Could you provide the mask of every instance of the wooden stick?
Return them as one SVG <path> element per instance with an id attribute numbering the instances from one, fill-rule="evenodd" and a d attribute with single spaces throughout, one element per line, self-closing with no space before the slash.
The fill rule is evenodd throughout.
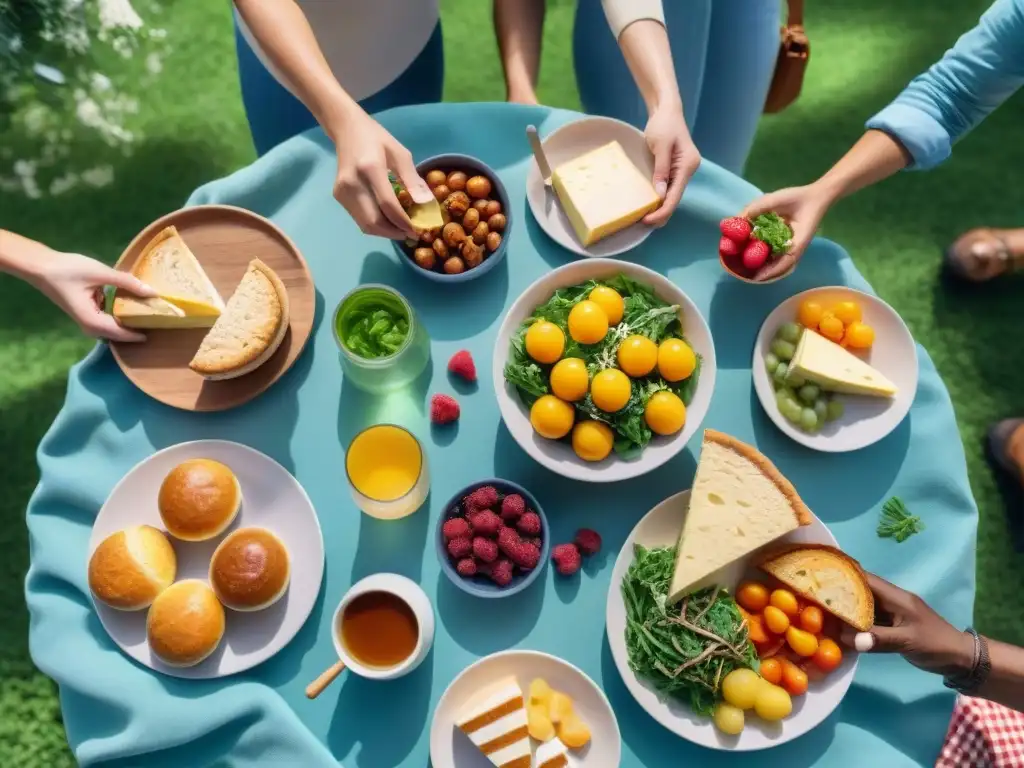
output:
<path id="1" fill-rule="evenodd" d="M 307 698 L 313 699 L 319 696 L 338 676 L 345 668 L 345 663 L 340 660 L 320 674 L 317 678 L 306 687 L 305 691 Z"/>

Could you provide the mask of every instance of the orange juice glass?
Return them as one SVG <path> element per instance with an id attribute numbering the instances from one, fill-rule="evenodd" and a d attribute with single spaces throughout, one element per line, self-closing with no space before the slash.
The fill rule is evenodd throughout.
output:
<path id="1" fill-rule="evenodd" d="M 350 443 L 346 456 L 346 473 L 354 501 L 364 513 L 379 519 L 399 519 L 415 513 L 427 498 L 430 483 L 427 457 L 420 442 L 405 428 L 390 424 L 378 424 L 363 430 Z"/>

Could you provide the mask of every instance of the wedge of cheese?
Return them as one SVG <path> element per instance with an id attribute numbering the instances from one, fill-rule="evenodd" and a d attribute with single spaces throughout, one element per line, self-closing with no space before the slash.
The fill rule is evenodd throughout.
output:
<path id="1" fill-rule="evenodd" d="M 409 208 L 407 212 L 414 227 L 419 231 L 438 229 L 444 226 L 444 222 L 440 205 L 437 200 L 433 199 L 425 203 L 415 203 Z"/>
<path id="2" fill-rule="evenodd" d="M 836 343 L 812 331 L 804 331 L 789 366 L 789 375 L 797 375 L 829 392 L 880 397 L 893 397 L 897 392 L 896 386 L 877 370 Z"/>
<path id="3" fill-rule="evenodd" d="M 661 202 L 650 180 L 632 163 L 619 143 L 614 141 L 558 166 L 552 173 L 552 184 L 581 244 L 588 246 L 637 222 L 650 212 L 658 208 Z"/>
<path id="4" fill-rule="evenodd" d="M 695 590 L 708 586 L 719 571 L 787 533 L 812 522 L 813 515 L 799 497 L 792 485 L 762 453 L 730 436 L 708 429 L 705 433 L 688 509 L 677 547 L 675 569 L 669 592 L 669 602 L 676 602 Z"/>
<path id="5" fill-rule="evenodd" d="M 497 768 L 530 768 L 532 764 L 531 748 L 526 707 L 522 689 L 513 677 L 500 682 L 489 692 L 469 704 L 457 718 L 455 724 L 489 760 Z"/>

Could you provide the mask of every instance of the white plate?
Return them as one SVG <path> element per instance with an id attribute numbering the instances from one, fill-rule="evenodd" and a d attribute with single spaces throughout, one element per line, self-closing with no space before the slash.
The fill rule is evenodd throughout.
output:
<path id="1" fill-rule="evenodd" d="M 519 297 L 508 311 L 498 331 L 494 349 L 492 374 L 499 408 L 506 427 L 525 452 L 542 465 L 564 477 L 591 482 L 614 482 L 640 476 L 657 468 L 675 456 L 698 430 L 707 412 L 714 389 L 717 365 L 710 330 L 695 304 L 674 284 L 661 274 L 630 262 L 601 259 L 571 262 L 542 276 Z M 591 279 L 608 278 L 620 274 L 624 274 L 651 287 L 659 298 L 681 308 L 683 333 L 693 350 L 703 357 L 696 393 L 686 411 L 686 421 L 682 431 L 672 436 L 654 438 L 637 458 L 625 461 L 613 453 L 601 462 L 585 462 L 577 457 L 568 442 L 549 440 L 538 436 L 530 424 L 529 413 L 514 387 L 504 380 L 504 368 L 508 359 L 511 338 L 523 321 L 540 305 L 546 302 L 558 288 L 576 285 Z"/>
<path id="2" fill-rule="evenodd" d="M 624 634 L 626 619 L 620 585 L 633 559 L 633 544 L 638 543 L 646 547 L 675 546 L 688 508 L 690 491 L 686 490 L 666 499 L 645 515 L 629 535 L 618 556 L 613 570 L 606 609 L 606 626 L 609 644 L 616 665 L 627 688 L 642 708 L 667 729 L 687 740 L 709 748 L 734 751 L 750 751 L 774 747 L 796 738 L 813 729 L 828 717 L 841 702 L 852 682 L 857 664 L 857 654 L 846 650 L 841 666 L 822 681 L 812 682 L 806 695 L 794 698 L 793 713 L 779 724 L 766 723 L 753 716 L 747 718 L 746 727 L 737 738 L 719 732 L 710 719 L 695 715 L 686 702 L 663 699 L 652 685 L 636 676 L 629 666 Z M 836 546 L 837 542 L 825 525 L 815 517 L 811 525 L 803 527 L 782 538 L 778 542 L 806 542 Z M 718 582 L 732 591 L 748 572 L 745 561 L 721 570 Z M 754 571 L 749 576 L 764 579 L 767 575 Z"/>
<path id="3" fill-rule="evenodd" d="M 164 664 L 150 652 L 146 637 L 146 610 L 121 612 L 94 600 L 98 616 L 109 635 L 128 656 L 154 670 L 171 676 L 197 679 L 222 677 L 247 670 L 275 655 L 294 637 L 311 613 L 321 586 L 324 568 L 324 546 L 318 519 L 309 497 L 292 475 L 274 460 L 244 445 L 221 440 L 203 440 L 179 444 L 159 451 L 134 467 L 115 487 L 96 517 L 89 544 L 89 556 L 108 535 L 131 525 L 146 524 L 164 530 L 157 506 L 157 493 L 165 476 L 181 462 L 195 458 L 209 458 L 226 464 L 237 476 L 242 490 L 243 504 L 235 521 L 226 533 L 208 542 L 188 543 L 169 537 L 177 555 L 177 580 L 192 578 L 208 581 L 209 562 L 216 545 L 231 531 L 240 527 L 263 526 L 274 532 L 284 543 L 290 555 L 291 573 L 289 589 L 279 601 L 263 611 L 243 613 L 226 609 L 226 630 L 222 642 L 212 656 L 194 667 L 176 668 Z"/>
<path id="4" fill-rule="evenodd" d="M 586 117 L 560 127 L 543 139 L 542 144 L 548 161 L 553 170 L 565 162 L 613 141 L 618 141 L 629 158 L 648 178 L 653 178 L 653 158 L 642 132 L 628 123 L 605 117 Z M 535 219 L 548 236 L 564 248 L 586 257 L 611 257 L 635 248 L 651 234 L 652 229 L 641 222 L 633 225 L 588 247 L 581 244 L 553 189 L 544 185 L 538 166 L 534 160 L 529 167 L 526 185 L 528 204 Z"/>
<path id="5" fill-rule="evenodd" d="M 825 452 L 847 452 L 864 448 L 884 438 L 900 424 L 911 408 L 917 388 L 919 371 L 915 343 L 906 325 L 894 309 L 877 297 L 847 287 L 825 287 L 806 291 L 791 297 L 781 304 L 767 317 L 755 341 L 752 367 L 754 387 L 763 408 L 778 428 L 794 440 L 809 448 Z M 845 407 L 843 417 L 825 424 L 819 432 L 813 434 L 802 431 L 788 422 L 779 411 L 773 387 L 764 364 L 764 358 L 779 327 L 787 322 L 795 322 L 801 300 L 812 297 L 827 303 L 852 298 L 861 306 L 864 321 L 875 329 L 875 342 L 867 353 L 855 353 L 891 380 L 898 390 L 894 399 L 844 395 L 834 395 Z"/>
<path id="6" fill-rule="evenodd" d="M 494 768 L 490 762 L 454 724 L 462 708 L 491 686 L 510 676 L 515 677 L 526 695 L 531 681 L 537 677 L 544 678 L 552 688 L 566 693 L 573 701 L 574 709 L 591 731 L 591 740 L 582 750 L 570 750 L 573 765 L 582 768 L 618 768 L 621 757 L 621 738 L 616 718 L 604 693 L 588 676 L 576 667 L 554 656 L 540 652 L 511 650 L 492 654 L 467 667 L 448 687 L 440 699 L 434 712 L 430 735 L 430 758 L 434 768 Z M 531 740 L 535 749 L 538 742 Z"/>

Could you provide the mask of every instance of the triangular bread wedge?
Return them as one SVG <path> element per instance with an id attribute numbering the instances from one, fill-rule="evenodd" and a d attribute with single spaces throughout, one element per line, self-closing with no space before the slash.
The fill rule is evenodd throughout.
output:
<path id="1" fill-rule="evenodd" d="M 277 274 L 257 258 L 250 262 L 247 270 L 235 291 L 228 301 L 224 311 L 204 339 L 190 364 L 191 369 L 208 379 L 215 380 L 234 378 L 255 370 L 273 355 L 280 345 L 289 327 L 289 306 L 287 290 Z"/>
<path id="2" fill-rule="evenodd" d="M 825 545 L 794 544 L 774 550 L 760 564 L 760 568 L 804 598 L 817 604 L 833 615 L 860 631 L 869 631 L 874 622 L 874 597 L 866 576 L 859 563 L 838 549 Z"/>
<path id="3" fill-rule="evenodd" d="M 224 308 L 224 302 L 192 252 L 173 225 L 162 230 L 146 245 L 132 267 L 132 274 L 149 285 L 159 294 L 159 298 L 140 299 L 119 291 L 114 300 L 112 314 L 125 327 L 145 329 L 172 328 L 207 328 L 213 326 Z"/>
<path id="4" fill-rule="evenodd" d="M 813 515 L 799 497 L 792 485 L 765 456 L 754 448 L 728 435 L 709 429 L 704 432 L 703 443 L 687 512 L 677 548 L 675 569 L 669 592 L 669 602 L 676 602 L 687 594 L 708 585 L 708 580 L 722 569 L 797 528 L 812 523 Z"/>

